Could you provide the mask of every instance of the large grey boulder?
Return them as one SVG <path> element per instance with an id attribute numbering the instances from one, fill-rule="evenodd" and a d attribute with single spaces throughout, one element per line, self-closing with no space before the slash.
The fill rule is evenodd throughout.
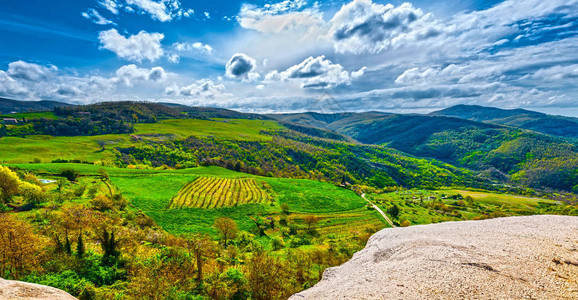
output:
<path id="1" fill-rule="evenodd" d="M 363 250 L 355 254 L 352 259 L 341 266 L 326 270 L 321 281 L 313 287 L 292 296 L 292 300 L 305 299 L 578 299 L 578 217 L 564 216 L 529 216 L 502 218 L 480 221 L 452 222 L 402 228 L 385 229 L 372 236 Z"/>
<path id="2" fill-rule="evenodd" d="M 0 299 L 13 300 L 31 299 L 52 300 L 74 300 L 76 298 L 61 290 L 52 287 L 29 283 L 19 281 L 5 280 L 0 277 Z"/>

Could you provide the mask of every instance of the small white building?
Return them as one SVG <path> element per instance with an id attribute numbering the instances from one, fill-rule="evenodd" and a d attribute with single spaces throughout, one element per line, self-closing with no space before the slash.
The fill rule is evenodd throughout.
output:
<path id="1" fill-rule="evenodd" d="M 18 123 L 17 119 L 13 118 L 3 118 L 3 122 L 5 125 L 9 125 L 18 124 Z"/>

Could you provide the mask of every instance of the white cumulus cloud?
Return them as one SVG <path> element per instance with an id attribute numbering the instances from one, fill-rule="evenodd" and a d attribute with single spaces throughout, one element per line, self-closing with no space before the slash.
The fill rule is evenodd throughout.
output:
<path id="1" fill-rule="evenodd" d="M 186 96 L 206 98 L 215 98 L 223 94 L 226 89 L 223 84 L 217 84 L 210 80 L 201 80 L 186 86 L 180 87 L 176 85 L 169 86 L 165 90 L 165 94 L 173 96 Z"/>
<path id="2" fill-rule="evenodd" d="M 330 34 L 335 44 L 335 50 L 340 53 L 348 52 L 357 54 L 364 53 L 377 53 L 410 40 L 426 39 L 438 35 L 439 31 L 434 25 L 433 15 L 425 14 L 408 2 L 396 7 L 391 4 L 385 5 L 374 3 L 370 0 L 354 0 L 341 8 L 330 21 L 331 25 Z"/>
<path id="3" fill-rule="evenodd" d="M 148 60 L 152 62 L 163 56 L 164 52 L 162 48 L 161 42 L 164 38 L 164 35 L 160 33 L 148 33 L 144 31 L 139 32 L 138 34 L 126 37 L 118 33 L 117 29 L 112 29 L 100 32 L 99 37 L 102 49 L 106 49 L 115 53 L 119 57 L 126 60 L 140 62 L 144 60 Z"/>
<path id="4" fill-rule="evenodd" d="M 7 73 L 9 76 L 15 79 L 23 79 L 29 81 L 35 82 L 45 80 L 50 77 L 52 77 L 54 72 L 58 69 L 54 66 L 47 67 L 36 64 L 30 63 L 25 62 L 20 60 L 21 61 L 17 61 L 9 63 Z"/>
<path id="5" fill-rule="evenodd" d="M 150 81 L 158 82 L 164 80 L 167 76 L 165 70 L 161 67 L 155 67 L 151 69 L 140 68 L 133 64 L 123 66 L 116 71 L 116 78 L 112 79 L 116 82 L 130 87 L 139 82 Z"/>
<path id="6" fill-rule="evenodd" d="M 173 44 L 168 52 L 167 56 L 169 60 L 174 63 L 178 63 L 181 56 L 186 57 L 191 57 L 195 58 L 211 56 L 213 53 L 213 49 L 210 45 L 199 42 L 178 42 Z"/>
<path id="7" fill-rule="evenodd" d="M 351 74 L 343 68 L 340 64 L 336 64 L 327 59 L 323 56 L 314 57 L 310 56 L 302 62 L 287 69 L 281 72 L 275 70 L 266 75 L 265 81 L 267 82 L 292 80 L 300 82 L 302 88 L 330 88 L 344 84 L 350 84 L 352 79 L 356 79 L 362 76 L 366 69 L 365 67 L 351 73 Z"/>

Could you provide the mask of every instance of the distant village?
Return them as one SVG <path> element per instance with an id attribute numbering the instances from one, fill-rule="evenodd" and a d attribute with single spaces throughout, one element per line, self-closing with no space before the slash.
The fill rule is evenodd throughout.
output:
<path id="1" fill-rule="evenodd" d="M 2 112 L 0 112 L 1 122 L 2 124 L 7 125 L 17 125 L 19 122 L 19 120 L 17 118 L 13 117 L 9 117 L 2 114 Z M 15 111 L 11 111 L 13 112 L 9 112 L 9 114 L 14 114 L 19 113 Z M 25 122 L 25 119 L 21 119 L 20 122 L 24 122 Z"/>

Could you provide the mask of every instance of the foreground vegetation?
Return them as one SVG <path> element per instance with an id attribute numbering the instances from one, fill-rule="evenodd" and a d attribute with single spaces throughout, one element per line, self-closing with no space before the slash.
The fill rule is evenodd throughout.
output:
<path id="1" fill-rule="evenodd" d="M 281 299 L 316 283 L 325 268 L 341 264 L 362 248 L 372 233 L 386 226 L 380 215 L 351 190 L 312 180 L 259 177 L 215 167 L 174 170 L 150 170 L 107 168 L 86 164 L 22 164 L 17 174 L 4 166 L 0 168 L 2 199 L 0 221 L 0 277 L 23 280 L 61 288 L 83 299 L 164 299 Z M 478 191 L 452 190 L 426 190 L 397 188 L 392 190 L 371 189 L 367 197 L 385 210 L 397 225 L 405 226 L 453 220 L 468 220 L 502 216 L 544 213 L 578 214 L 576 199 L 565 198 L 557 201 Z M 211 180 L 222 185 L 245 183 L 251 182 L 265 193 L 269 199 L 258 203 L 247 201 L 239 194 L 238 206 L 209 206 L 205 208 L 185 207 L 174 208 L 169 205 L 197 182 L 203 188 Z M 47 184 L 38 183 L 39 178 L 55 180 Z M 230 196 L 235 188 L 218 190 Z"/>

